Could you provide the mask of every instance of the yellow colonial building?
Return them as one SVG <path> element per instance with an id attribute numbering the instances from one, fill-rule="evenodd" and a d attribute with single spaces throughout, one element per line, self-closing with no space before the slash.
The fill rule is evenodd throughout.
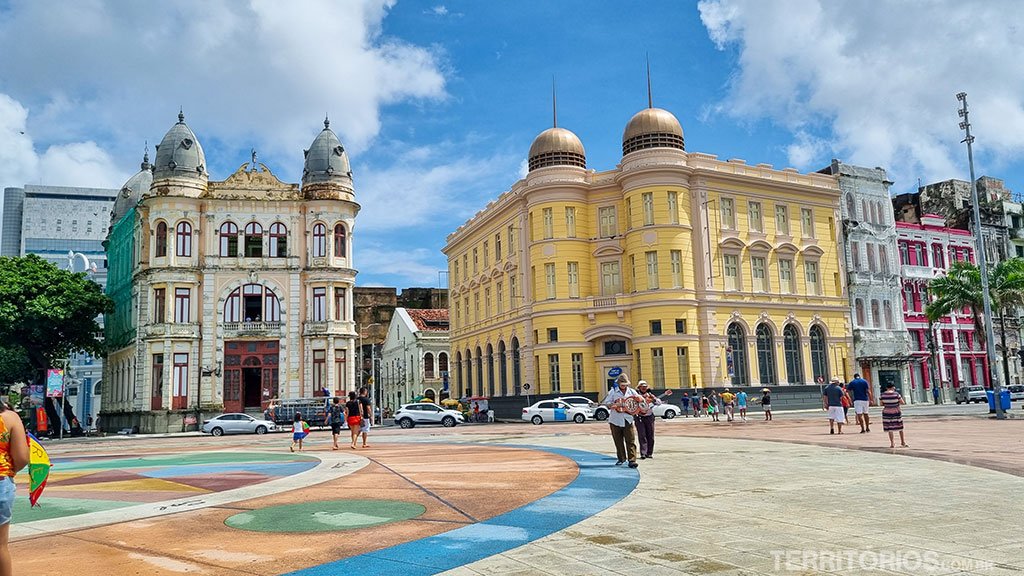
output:
<path id="1" fill-rule="evenodd" d="M 604 391 L 620 370 L 657 388 L 802 384 L 851 375 L 851 330 L 840 244 L 838 182 L 832 175 L 808 174 L 685 151 L 682 127 L 671 113 L 651 106 L 636 114 L 625 128 L 620 166 L 604 172 L 586 169 L 585 149 L 575 134 L 559 126 L 543 131 L 529 150 L 529 173 L 447 238 L 449 274 L 453 394 L 497 396 Z"/>

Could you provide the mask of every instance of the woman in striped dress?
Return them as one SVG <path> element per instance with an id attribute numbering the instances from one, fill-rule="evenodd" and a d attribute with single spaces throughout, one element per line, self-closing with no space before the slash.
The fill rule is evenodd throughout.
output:
<path id="1" fill-rule="evenodd" d="M 888 432 L 891 448 L 895 448 L 894 437 L 894 432 L 898 430 L 902 447 L 909 447 L 905 441 L 904 428 L 900 406 L 905 403 L 904 399 L 895 389 L 895 383 L 888 383 L 880 397 L 880 402 L 882 405 L 882 416 L 883 430 Z"/>

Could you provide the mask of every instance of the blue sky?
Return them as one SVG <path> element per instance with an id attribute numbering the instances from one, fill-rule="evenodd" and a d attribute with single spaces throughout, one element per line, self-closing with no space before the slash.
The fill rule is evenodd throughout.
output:
<path id="1" fill-rule="evenodd" d="M 967 175 L 954 94 L 963 89 L 970 94 L 980 173 L 1004 178 L 1011 189 L 1024 191 L 1024 61 L 1014 2 L 910 2 L 708 0 L 704 2 L 390 2 L 382 0 L 298 2 L 197 0 L 163 3 L 116 0 L 80 2 L 0 0 L 0 187 L 30 183 L 118 187 L 137 169 L 144 141 L 158 142 L 182 106 L 206 153 L 212 179 L 223 179 L 249 158 L 250 147 L 284 181 L 300 179 L 303 150 L 316 135 L 325 112 L 351 154 L 361 212 L 355 233 L 359 285 L 437 286 L 445 236 L 520 177 L 531 140 L 551 123 L 551 81 L 557 82 L 559 124 L 576 132 L 585 144 L 590 168 L 611 170 L 619 160 L 621 131 L 632 114 L 646 105 L 645 57 L 649 54 L 655 105 L 672 111 L 683 124 L 688 150 L 809 171 L 826 166 L 832 158 L 888 169 L 897 193 L 926 182 Z"/>

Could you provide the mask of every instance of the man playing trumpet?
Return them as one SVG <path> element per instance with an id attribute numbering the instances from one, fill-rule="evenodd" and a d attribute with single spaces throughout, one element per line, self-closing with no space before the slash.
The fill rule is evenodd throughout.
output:
<path id="1" fill-rule="evenodd" d="M 643 410 L 644 398 L 629 386 L 629 380 L 627 375 L 621 373 L 616 380 L 616 387 L 612 388 L 603 400 L 602 405 L 608 406 L 610 414 L 608 420 L 612 437 L 616 447 L 617 459 L 616 465 L 620 465 L 627 461 L 630 468 L 638 467 L 636 460 L 636 433 L 634 427 L 634 415 Z"/>

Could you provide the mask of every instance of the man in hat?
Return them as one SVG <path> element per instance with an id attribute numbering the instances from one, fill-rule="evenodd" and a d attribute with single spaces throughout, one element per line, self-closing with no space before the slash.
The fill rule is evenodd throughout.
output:
<path id="1" fill-rule="evenodd" d="M 845 421 L 845 417 L 842 403 L 845 392 L 840 385 L 841 381 L 836 376 L 830 379 L 830 384 L 823 390 L 823 410 L 827 411 L 830 428 L 830 434 L 836 434 L 836 426 L 838 426 L 838 433 L 842 434 L 842 428 Z"/>
<path id="2" fill-rule="evenodd" d="M 650 390 L 645 380 L 640 380 L 637 387 L 637 391 L 645 400 L 644 408 L 635 416 L 635 425 L 639 441 L 640 453 L 640 459 L 653 458 L 655 419 L 653 407 L 661 402 Z"/>
<path id="3" fill-rule="evenodd" d="M 616 465 L 620 465 L 627 461 L 630 468 L 636 468 L 638 465 L 636 461 L 636 433 L 634 427 L 633 415 L 625 411 L 624 400 L 631 397 L 635 398 L 635 402 L 642 402 L 643 398 L 636 391 L 629 387 L 629 380 L 627 374 L 620 374 L 616 381 L 616 386 L 611 389 L 602 402 L 602 405 L 610 407 L 608 421 L 612 437 L 616 448 L 617 458 Z"/>

